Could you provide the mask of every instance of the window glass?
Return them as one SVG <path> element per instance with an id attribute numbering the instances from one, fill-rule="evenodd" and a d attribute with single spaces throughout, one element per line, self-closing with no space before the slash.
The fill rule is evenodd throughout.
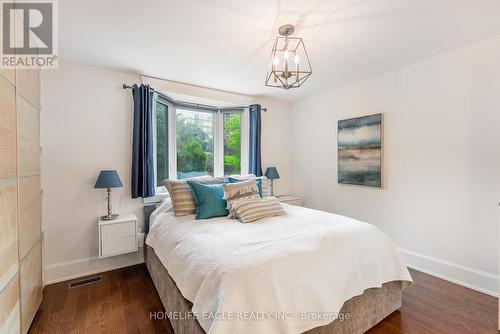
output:
<path id="1" fill-rule="evenodd" d="M 224 175 L 239 174 L 241 173 L 241 113 L 224 113 L 223 116 L 224 142 Z"/>
<path id="2" fill-rule="evenodd" d="M 156 106 L 156 164 L 157 170 L 156 177 L 157 175 L 156 182 L 157 186 L 162 186 L 164 180 L 168 179 L 169 174 L 168 169 L 169 164 L 168 161 L 168 108 L 166 104 L 157 101 Z"/>
<path id="3" fill-rule="evenodd" d="M 205 175 L 213 175 L 214 171 L 214 113 L 189 110 L 177 109 L 176 131 L 177 143 L 177 178 L 181 179 L 189 177 Z"/>

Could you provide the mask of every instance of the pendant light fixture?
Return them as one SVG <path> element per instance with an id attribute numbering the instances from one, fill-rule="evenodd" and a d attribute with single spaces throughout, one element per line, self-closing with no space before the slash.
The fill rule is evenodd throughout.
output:
<path id="1" fill-rule="evenodd" d="M 307 78 L 312 74 L 312 70 L 304 43 L 302 38 L 294 37 L 289 37 L 294 31 L 294 25 L 284 25 L 279 28 L 279 36 L 277 37 L 272 50 L 271 58 L 266 78 L 266 86 L 288 89 L 300 87 Z"/>

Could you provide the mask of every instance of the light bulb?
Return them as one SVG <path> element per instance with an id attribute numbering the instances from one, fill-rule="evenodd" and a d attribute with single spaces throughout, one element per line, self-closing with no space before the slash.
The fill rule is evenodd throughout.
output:
<path id="1" fill-rule="evenodd" d="M 300 59 L 299 55 L 295 55 L 294 60 L 296 64 L 299 64 L 300 60 Z"/>
<path id="2" fill-rule="evenodd" d="M 284 53 L 284 59 L 287 60 L 289 59 L 289 52 L 287 49 Z"/>

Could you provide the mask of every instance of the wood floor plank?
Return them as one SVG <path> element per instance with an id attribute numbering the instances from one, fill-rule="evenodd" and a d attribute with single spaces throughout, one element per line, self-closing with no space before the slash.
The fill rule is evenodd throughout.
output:
<path id="1" fill-rule="evenodd" d="M 30 334 L 88 333 L 97 334 L 151 334 L 175 334 L 168 320 L 151 318 L 150 313 L 165 311 L 146 268 L 143 264 L 100 274 L 102 278 L 101 282 L 72 289 L 67 289 L 68 281 L 48 286 L 44 290 L 44 297 L 42 305 L 30 329 Z M 498 333 L 496 328 L 498 309 L 498 299 L 413 270 L 414 284 L 403 292 L 403 306 L 370 330 L 368 334 L 475 334 Z"/>
<path id="2" fill-rule="evenodd" d="M 125 316 L 123 308 L 122 296 L 120 284 L 121 276 L 120 278 L 119 272 L 113 272 L 108 275 L 109 285 L 109 289 L 111 304 L 111 309 L 112 327 L 116 333 L 127 333 L 127 329 L 125 325 Z"/>
<path id="3" fill-rule="evenodd" d="M 96 284 L 97 290 L 97 294 L 98 314 L 98 321 L 97 319 L 98 327 L 98 333 L 113 333 L 113 328 L 107 320 L 111 313 L 111 304 L 109 296 L 109 279 L 108 275 L 103 275 L 102 280 L 103 278 L 102 284 Z"/>

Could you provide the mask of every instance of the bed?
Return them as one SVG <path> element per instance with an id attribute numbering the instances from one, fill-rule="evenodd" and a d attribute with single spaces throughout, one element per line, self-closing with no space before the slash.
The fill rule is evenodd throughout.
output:
<path id="1" fill-rule="evenodd" d="M 388 237 L 373 225 L 335 214 L 283 204 L 287 215 L 269 218 L 250 224 L 244 224 L 226 217 L 195 221 L 194 216 L 176 217 L 166 204 L 154 211 L 147 220 L 149 229 L 145 249 L 145 262 L 176 334 L 281 333 L 306 333 L 310 334 L 343 333 L 363 333 L 401 306 L 403 289 L 411 283 L 412 279 L 397 250 Z"/>

